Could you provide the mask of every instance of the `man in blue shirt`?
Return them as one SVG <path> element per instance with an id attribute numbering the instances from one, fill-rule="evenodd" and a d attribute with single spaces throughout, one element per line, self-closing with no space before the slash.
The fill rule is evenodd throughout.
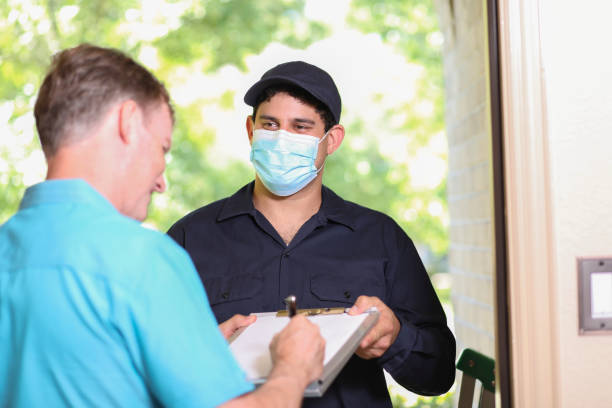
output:
<path id="1" fill-rule="evenodd" d="M 275 365 L 267 383 L 255 391 L 231 355 L 224 338 L 240 327 L 252 323 L 253 319 L 236 315 L 218 327 L 189 256 L 167 236 L 141 227 L 137 221 L 144 220 L 152 192 L 164 192 L 164 154 L 170 150 L 173 116 L 166 89 L 146 69 L 118 51 L 84 45 L 57 54 L 39 92 L 35 108 L 36 124 L 48 165 L 47 181 L 27 189 L 17 214 L 0 227 L 0 407 L 109 406 L 127 407 L 164 406 L 196 407 L 230 406 L 299 406 L 305 386 L 322 372 L 324 343 L 316 327 L 300 315 L 273 339 L 271 349 Z"/>
<path id="2" fill-rule="evenodd" d="M 305 400 L 303 407 L 392 407 L 383 372 L 383 368 L 407 389 L 427 396 L 447 392 L 454 380 L 455 339 L 446 324 L 445 315 L 413 243 L 398 225 L 388 216 L 344 200 L 321 183 L 325 159 L 339 147 L 344 137 L 344 127 L 339 124 L 341 108 L 340 96 L 332 78 L 318 67 L 299 61 L 279 64 L 267 72 L 247 92 L 243 100 L 253 108 L 253 114 L 246 119 L 246 129 L 251 148 L 251 158 L 256 174 L 255 180 L 230 197 L 200 208 L 177 222 L 168 232 L 190 255 L 205 286 L 213 311 L 218 319 L 223 320 L 236 313 L 261 312 L 279 309 L 285 296 L 295 293 L 302 308 L 333 307 L 351 307 L 351 313 L 360 313 L 374 305 L 381 311 L 380 319 L 364 339 L 357 351 L 322 398 Z"/>

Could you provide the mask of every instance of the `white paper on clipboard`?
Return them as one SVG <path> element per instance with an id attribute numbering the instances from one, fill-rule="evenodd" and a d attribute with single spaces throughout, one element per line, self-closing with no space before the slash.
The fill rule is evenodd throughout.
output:
<path id="1" fill-rule="evenodd" d="M 363 338 L 377 321 L 380 313 L 374 308 L 362 314 L 353 316 L 344 313 L 338 314 L 307 316 L 309 320 L 318 325 L 322 336 L 326 341 L 323 373 L 320 378 L 309 385 L 306 390 L 304 396 L 309 397 L 321 396 L 329 386 L 354 352 Z M 269 351 L 269 344 L 275 334 L 282 330 L 289 322 L 289 317 L 277 317 L 275 312 L 269 313 L 257 313 L 258 318 L 255 323 L 245 328 L 238 336 L 231 339 L 230 348 L 239 364 L 245 372 L 248 380 L 256 385 L 260 385 L 264 383 L 272 368 L 272 363 Z"/>

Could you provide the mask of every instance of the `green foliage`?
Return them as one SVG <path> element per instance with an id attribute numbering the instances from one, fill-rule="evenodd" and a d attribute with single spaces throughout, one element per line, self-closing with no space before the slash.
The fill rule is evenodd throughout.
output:
<path id="1" fill-rule="evenodd" d="M 452 302 L 451 295 L 451 288 L 441 288 L 443 289 L 436 288 L 436 293 L 442 305 L 451 305 L 451 300 Z"/>
<path id="2" fill-rule="evenodd" d="M 154 8 L 144 1 L 126 0 L 85 1 L 81 0 L 2 0 L 0 6 L 0 107 L 10 105 L 10 119 L 4 124 L 0 108 L 0 128 L 6 135 L 0 145 L 0 224 L 16 211 L 25 185 L 33 182 L 24 179 L 24 162 L 42 161 L 31 119 L 35 93 L 54 52 L 84 42 L 121 49 L 138 58 L 143 51 L 152 50 L 156 57 L 154 72 L 170 86 L 183 81 L 185 71 L 213 73 L 227 64 L 246 70 L 245 58 L 259 53 L 271 42 L 279 42 L 295 48 L 304 47 L 326 36 L 330 28 L 303 16 L 304 0 L 178 0 L 156 3 Z M 378 33 L 411 63 L 422 70 L 414 96 L 409 102 L 388 110 L 382 119 L 373 122 L 366 118 L 346 123 L 347 137 L 342 147 L 327 161 L 324 182 L 344 198 L 389 214 L 402 226 L 421 249 L 432 256 L 424 260 L 430 272 L 443 271 L 448 239 L 441 212 L 446 215 L 446 184 L 444 180 L 432 188 L 418 188 L 410 177 L 410 161 L 398 163 L 389 159 L 372 136 L 381 130 L 408 138 L 405 150 L 414 158 L 435 135 L 443 131 L 441 51 L 436 43 L 437 24 L 431 2 L 426 0 L 353 0 L 349 14 L 349 23 L 364 32 Z M 215 97 L 203 97 L 175 106 L 177 119 L 173 145 L 167 170 L 168 192 L 154 197 L 147 223 L 163 231 L 187 212 L 230 194 L 253 178 L 253 170 L 249 164 L 235 159 L 219 162 L 211 148 L 218 137 L 202 115 L 203 108 L 213 105 L 225 111 L 234 110 L 234 90 L 228 90 Z M 367 141 L 359 147 L 354 146 L 351 140 L 360 137 Z M 372 100 L 362 102 L 377 104 L 385 95 L 374 95 Z M 430 211 L 432 204 L 439 205 L 438 213 Z"/>
<path id="3" fill-rule="evenodd" d="M 445 183 L 432 190 L 410 190 L 410 179 L 407 164 L 394 164 L 380 153 L 376 141 L 371 138 L 364 149 L 348 149 L 343 145 L 340 150 L 329 158 L 326 166 L 324 178 L 326 184 L 345 199 L 390 215 L 397 221 L 414 241 L 418 243 L 426 243 L 434 253 L 444 254 L 447 248 L 446 239 L 446 231 L 439 219 L 428 211 L 427 203 L 435 200 L 445 204 Z M 365 166 L 367 173 L 359 174 Z M 349 127 L 349 133 L 355 133 Z"/>
<path id="4" fill-rule="evenodd" d="M 432 135 L 444 129 L 443 92 L 443 73 L 441 47 L 442 37 L 438 29 L 437 17 L 431 0 L 353 0 L 353 9 L 348 19 L 351 24 L 365 32 L 378 33 L 387 42 L 395 46 L 399 52 L 405 56 L 408 61 L 413 61 L 422 65 L 426 72 L 418 90 L 418 97 L 414 99 L 418 103 L 424 100 L 431 101 L 434 109 L 432 117 L 426 121 L 419 120 L 418 116 L 409 115 L 404 127 L 413 131 L 418 142 L 423 143 Z M 398 107 L 411 113 L 415 111 L 414 106 Z"/>
<path id="5" fill-rule="evenodd" d="M 251 180 L 253 172 L 251 167 L 238 160 L 230 161 L 222 166 L 217 164 L 213 159 L 210 149 L 215 139 L 215 131 L 206 127 L 201 114 L 201 104 L 196 102 L 176 111 L 176 123 L 173 135 L 174 140 L 172 149 L 168 159 L 166 178 L 168 182 L 168 191 L 162 195 L 154 195 L 147 222 L 152 224 L 162 231 L 166 231 L 171 225 L 187 213 L 207 203 L 232 194 L 238 188 Z"/>
<path id="6" fill-rule="evenodd" d="M 351 24 L 366 32 L 379 33 L 384 40 L 397 46 L 409 60 L 419 61 L 439 67 L 441 52 L 439 45 L 432 43 L 431 38 L 438 30 L 438 23 L 432 0 L 353 0 L 351 13 L 348 19 Z"/>
<path id="7" fill-rule="evenodd" d="M 405 398 L 398 394 L 392 395 L 392 402 L 393 408 L 453 408 L 453 392 L 448 393 L 440 396 L 428 397 L 419 396 L 414 404 L 408 405 Z"/>
<path id="8" fill-rule="evenodd" d="M 227 63 L 245 69 L 244 57 L 261 51 L 270 41 L 278 41 L 294 47 L 303 47 L 327 34 L 322 24 L 308 21 L 303 17 L 303 0 L 262 0 L 258 1 L 238 0 L 174 1 L 166 3 L 171 16 L 147 6 L 147 2 L 132 0 L 79 1 L 75 0 L 2 0 L 0 5 L 0 106 L 7 101 L 14 107 L 6 125 L 9 135 L 0 146 L 0 224 L 16 211 L 24 189 L 23 171 L 15 166 L 24 163 L 32 152 L 41 149 L 35 139 L 33 126 L 23 130 L 17 123 L 31 117 L 35 94 L 55 51 L 85 42 L 120 49 L 136 57 L 144 47 L 153 47 L 159 55 L 159 66 L 154 71 L 161 79 L 175 78 L 177 72 L 193 63 L 199 70 L 212 71 Z M 156 196 L 147 222 L 163 231 L 188 211 L 228 194 L 252 178 L 252 169 L 237 160 L 218 166 L 214 165 L 208 150 L 215 138 L 214 132 L 203 123 L 200 111 L 205 103 L 218 103 L 225 109 L 233 108 L 231 92 L 222 95 L 219 101 L 198 100 L 185 106 L 176 106 L 177 125 L 174 135 L 172 165 L 168 166 L 167 178 L 170 182 L 168 193 L 163 196 Z"/>
<path id="9" fill-rule="evenodd" d="M 353 0 L 348 18 L 349 23 L 365 33 L 378 33 L 385 42 L 394 46 L 410 63 L 420 66 L 424 72 L 417 83 L 416 95 L 410 102 L 388 109 L 385 120 L 377 123 L 377 127 L 386 127 L 393 133 L 406 135 L 408 139 L 407 149 L 414 157 L 435 135 L 444 131 L 443 84 L 441 48 L 441 38 L 433 5 L 430 0 Z M 433 253 L 432 258 L 426 262 L 430 273 L 445 271 L 446 254 L 448 246 L 448 235 L 442 218 L 429 210 L 431 203 L 441 206 L 443 215 L 448 213 L 446 199 L 446 179 L 433 188 L 423 189 L 414 188 L 408 172 L 408 163 L 389 165 L 389 159 L 380 154 L 375 143 L 371 141 L 365 150 L 358 151 L 352 150 L 346 155 L 340 154 L 330 159 L 325 177 L 328 183 L 344 197 L 381 211 L 393 216 L 416 243 L 425 243 Z M 377 128 L 364 129 L 364 123 L 352 123 L 348 134 L 372 134 Z M 359 177 L 354 166 L 361 162 L 370 163 L 370 173 L 365 177 Z M 390 126 L 393 117 L 403 117 L 404 121 L 394 126 Z"/>
<path id="10" fill-rule="evenodd" d="M 23 190 L 23 183 L 22 174 L 18 171 L 17 171 L 13 165 L 7 164 L 8 168 L 2 169 L 2 173 L 0 175 L 0 183 L 2 190 L 2 194 L 0 194 L 0 215 L 4 216 L 5 219 L 12 214 L 19 204 Z M 0 152 L 1 154 L 5 152 Z"/>
<path id="11" fill-rule="evenodd" d="M 302 48 L 326 35 L 327 30 L 323 25 L 305 20 L 301 12 L 304 5 L 304 0 L 266 1 L 236 0 L 194 2 L 182 17 L 180 27 L 158 40 L 155 44 L 167 60 L 175 64 L 187 64 L 204 58 L 204 69 L 211 72 L 225 64 L 233 64 L 245 70 L 244 57 L 261 52 L 269 42 L 281 42 L 295 48 Z"/>
<path id="12" fill-rule="evenodd" d="M 174 0 L 163 3 L 167 10 L 155 10 L 143 0 L 0 0 L 0 225 L 16 211 L 26 185 L 33 182 L 24 178 L 24 167 L 33 162 L 44 164 L 33 126 L 32 111 L 36 91 L 54 52 L 84 42 L 120 49 L 137 58 L 144 49 L 154 49 L 158 62 L 153 71 L 170 86 L 181 80 L 183 71 L 212 73 L 228 64 L 245 71 L 245 58 L 258 54 L 271 42 L 278 42 L 296 48 L 303 48 L 325 37 L 330 29 L 320 23 L 307 20 L 303 14 L 304 0 Z M 430 211 L 431 204 L 439 204 L 441 213 L 446 214 L 446 180 L 431 188 L 417 188 L 410 175 L 410 161 L 397 163 L 385 155 L 374 136 L 381 130 L 407 138 L 406 150 L 414 158 L 444 126 L 442 70 L 438 28 L 431 0 L 353 0 L 348 19 L 352 26 L 366 33 L 377 33 L 422 72 L 412 100 L 387 111 L 381 120 L 373 121 L 366 117 L 346 123 L 347 137 L 341 148 L 327 160 L 324 183 L 346 199 L 383 212 L 393 217 L 430 258 L 424 260 L 430 273 L 444 272 L 448 239 L 443 217 Z M 175 106 L 177 120 L 167 169 L 168 191 L 162 195 L 154 195 L 147 222 L 162 231 L 188 212 L 230 194 L 253 178 L 253 168 L 248 164 L 234 158 L 220 164 L 211 149 L 218 136 L 202 116 L 203 107 L 214 105 L 225 111 L 234 110 L 234 91 L 228 90 L 213 98 L 201 98 Z M 439 397 L 419 397 L 416 407 L 451 407 L 449 394 Z M 406 407 L 405 399 L 396 394 L 393 398 L 393 407 Z M 375 95 L 368 103 L 378 104 L 385 95 Z M 357 137 L 366 141 L 360 147 L 351 143 Z M 449 299 L 448 289 L 439 292 L 442 300 Z M 1 112 L 10 112 L 6 121 Z"/>

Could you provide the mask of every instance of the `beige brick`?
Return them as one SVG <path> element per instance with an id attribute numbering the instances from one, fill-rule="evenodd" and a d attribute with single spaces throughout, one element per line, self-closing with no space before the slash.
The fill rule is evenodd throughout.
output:
<path id="1" fill-rule="evenodd" d="M 482 109 L 486 100 L 486 89 L 483 81 L 475 81 L 471 86 L 459 90 L 454 100 L 450 101 L 453 107 L 453 121 L 457 121 L 459 125 L 480 109 Z"/>
<path id="2" fill-rule="evenodd" d="M 449 173 L 451 174 L 456 171 L 460 171 L 477 164 L 482 164 L 491 160 L 491 146 L 488 133 L 484 130 L 482 130 L 461 141 L 450 145 L 449 146 Z"/>
<path id="3" fill-rule="evenodd" d="M 462 193 L 448 197 L 449 212 L 451 217 L 451 223 L 454 218 L 462 220 L 471 219 L 476 219 L 491 218 L 491 211 L 492 193 L 490 189 L 478 191 Z"/>
<path id="4" fill-rule="evenodd" d="M 471 347 L 491 356 L 495 354 L 494 329 L 493 228 L 492 219 L 491 148 L 486 115 L 487 90 L 486 83 L 485 32 L 483 2 L 467 0 L 453 0 L 452 11 L 449 0 L 434 0 L 445 39 L 444 49 L 445 113 L 446 127 L 449 149 L 449 168 L 447 189 L 450 218 L 449 236 L 450 240 L 449 263 L 453 281 L 453 298 L 456 334 L 460 347 Z"/>
<path id="5" fill-rule="evenodd" d="M 463 297 L 469 298 L 478 303 L 489 306 L 492 311 L 493 307 L 493 301 L 492 280 L 490 279 L 469 276 L 460 274 L 456 269 L 452 274 L 453 278 L 453 296 L 457 296 L 457 300 Z"/>
<path id="6" fill-rule="evenodd" d="M 449 231 L 451 239 L 451 242 L 460 242 L 464 245 L 470 245 L 478 247 L 492 247 L 492 228 L 490 222 L 475 221 L 474 223 L 466 222 L 452 224 L 449 227 Z"/>

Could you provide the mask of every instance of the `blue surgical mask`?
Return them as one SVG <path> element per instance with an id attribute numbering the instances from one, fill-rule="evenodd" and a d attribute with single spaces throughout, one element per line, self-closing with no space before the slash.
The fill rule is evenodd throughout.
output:
<path id="1" fill-rule="evenodd" d="M 320 140 L 314 136 L 299 134 L 295 134 L 282 130 L 271 131 L 263 129 L 255 129 L 253 135 L 250 159 L 263 185 L 272 193 L 279 196 L 289 196 L 299 191 L 314 179 L 323 166 L 317 169 L 315 163 L 318 151 L 318 146 L 327 136 L 328 132 Z"/>

